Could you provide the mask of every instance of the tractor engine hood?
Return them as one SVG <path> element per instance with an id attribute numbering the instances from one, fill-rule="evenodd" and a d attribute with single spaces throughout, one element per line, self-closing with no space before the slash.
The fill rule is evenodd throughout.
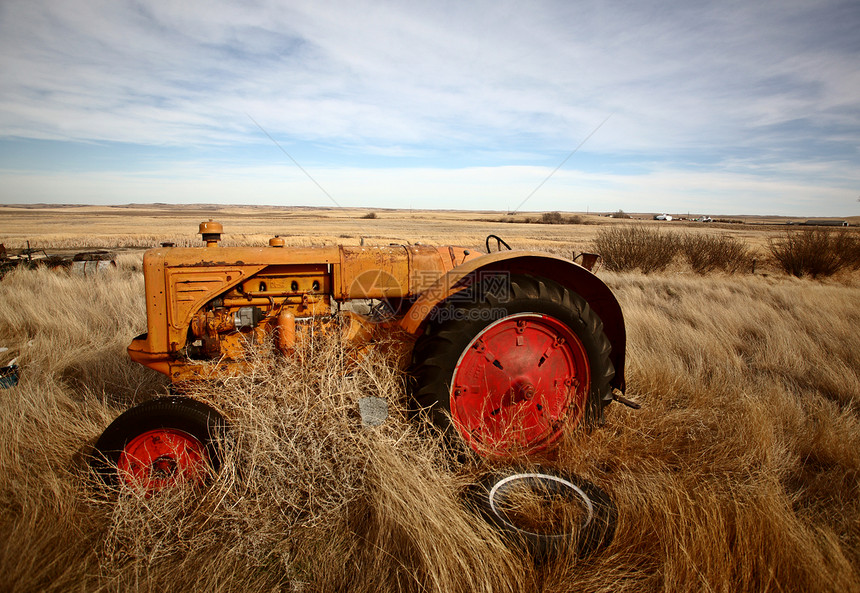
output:
<path id="1" fill-rule="evenodd" d="M 164 247 L 146 251 L 143 263 L 146 289 L 147 333 L 136 337 L 127 350 L 133 360 L 167 374 L 170 362 L 187 343 L 189 325 L 193 316 L 207 303 L 225 292 L 237 287 L 250 297 L 267 298 L 272 296 L 264 291 L 245 292 L 245 284 L 256 275 L 289 277 L 294 271 L 314 267 L 323 271 L 329 295 L 336 301 L 355 299 L 412 298 L 433 286 L 446 272 L 482 254 L 462 248 L 415 245 L 363 246 L 284 247 L 282 239 L 271 239 L 269 247 L 218 247 L 219 234 L 203 234 L 208 246 L 195 248 Z"/>

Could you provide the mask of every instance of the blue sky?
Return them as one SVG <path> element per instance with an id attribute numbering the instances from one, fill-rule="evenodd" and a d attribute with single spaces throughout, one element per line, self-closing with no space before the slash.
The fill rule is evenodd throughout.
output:
<path id="1" fill-rule="evenodd" d="M 517 207 L 589 134 L 593 134 L 523 206 L 523 210 L 609 211 L 844 216 L 860 215 L 860 2 L 840 2 L 558 1 L 385 2 L 247 1 L 1 0 L 0 5 L 0 203 L 210 203 L 510 210 Z M 326 194 L 269 139 L 260 126 L 326 190 Z"/>

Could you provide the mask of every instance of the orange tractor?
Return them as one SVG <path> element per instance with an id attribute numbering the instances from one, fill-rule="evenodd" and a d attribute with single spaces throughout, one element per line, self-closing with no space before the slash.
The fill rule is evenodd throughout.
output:
<path id="1" fill-rule="evenodd" d="M 624 401 L 625 328 L 621 310 L 610 289 L 588 269 L 568 259 L 546 253 L 512 250 L 494 234 L 487 238 L 487 254 L 456 247 L 433 247 L 425 245 L 286 247 L 282 238 L 273 237 L 267 247 L 219 247 L 223 225 L 209 220 L 199 225 L 205 247 L 189 248 L 166 247 L 149 250 L 144 256 L 147 332 L 135 338 L 127 349 L 133 360 L 167 375 L 180 393 L 183 385 L 217 375 L 241 372 L 250 350 L 266 344 L 288 357 L 305 334 L 319 327 L 336 328 L 344 341 L 365 350 L 394 335 L 408 352 L 404 359 L 412 379 L 408 407 L 415 414 L 424 413 L 454 441 L 462 443 L 479 455 L 499 458 L 527 455 L 553 447 L 567 429 L 601 420 L 604 407 L 614 399 Z M 155 489 L 179 479 L 195 479 L 207 465 L 218 469 L 217 437 L 226 431 L 227 422 L 211 407 L 188 397 L 172 396 L 153 399 L 122 414 L 100 435 L 92 460 L 104 480 Z"/>

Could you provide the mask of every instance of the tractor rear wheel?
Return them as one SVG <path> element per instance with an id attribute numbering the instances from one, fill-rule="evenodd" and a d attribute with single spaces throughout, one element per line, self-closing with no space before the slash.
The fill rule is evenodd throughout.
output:
<path id="1" fill-rule="evenodd" d="M 226 422 L 218 412 L 205 404 L 189 398 L 172 396 L 154 399 L 127 410 L 109 425 L 95 444 L 90 465 L 107 485 L 121 485 L 151 493 L 182 482 L 202 484 L 210 474 L 220 468 L 218 441 L 226 432 Z"/>
<path id="2" fill-rule="evenodd" d="M 415 382 L 412 400 L 413 411 L 425 411 L 432 422 L 450 437 L 457 434 L 474 451 L 483 456 L 506 458 L 529 454 L 549 448 L 558 441 L 566 430 L 601 417 L 603 407 L 612 400 L 610 382 L 614 375 L 614 368 L 609 358 L 611 346 L 603 331 L 602 322 L 582 297 L 550 280 L 524 275 L 506 276 L 471 286 L 434 311 L 434 316 L 413 350 L 412 373 Z"/>

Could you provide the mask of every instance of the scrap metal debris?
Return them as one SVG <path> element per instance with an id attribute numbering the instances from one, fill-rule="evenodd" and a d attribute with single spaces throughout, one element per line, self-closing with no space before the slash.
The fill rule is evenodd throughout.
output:
<path id="1" fill-rule="evenodd" d="M 78 253 L 73 256 L 71 264 L 71 269 L 76 272 L 83 273 L 85 276 L 95 274 L 117 266 L 114 254 L 108 251 L 102 250 L 91 251 Z"/>
<path id="2" fill-rule="evenodd" d="M 70 270 L 87 275 L 98 273 L 116 267 L 115 256 L 112 252 L 100 250 L 77 253 L 71 257 L 59 255 L 49 255 L 43 249 L 31 248 L 28 240 L 27 247 L 13 255 L 4 245 L 0 243 L 0 280 L 13 269 L 33 269 L 44 267 L 51 269 L 61 269 Z"/>

